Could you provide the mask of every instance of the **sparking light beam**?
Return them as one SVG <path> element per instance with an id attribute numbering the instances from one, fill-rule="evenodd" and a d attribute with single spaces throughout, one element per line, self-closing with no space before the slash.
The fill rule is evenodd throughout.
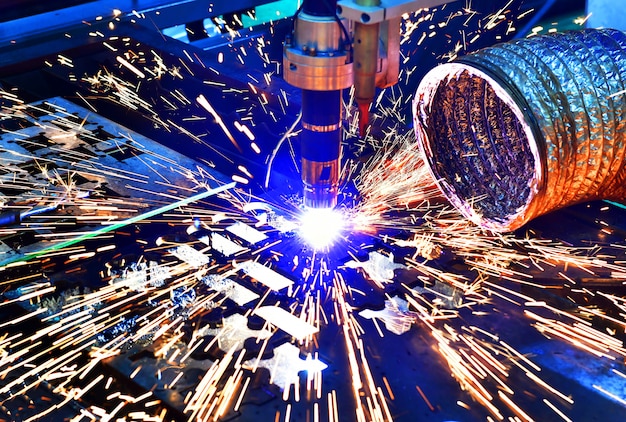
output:
<path id="1" fill-rule="evenodd" d="M 228 128 L 221 117 L 209 102 L 204 95 L 200 94 L 196 100 L 205 110 L 209 112 L 227 136 L 233 145 L 237 148 L 239 152 L 243 152 L 241 148 Z"/>
<path id="2" fill-rule="evenodd" d="M 336 209 L 328 208 L 305 208 L 300 220 L 299 234 L 305 242 L 316 250 L 329 248 L 341 235 L 342 231 L 347 228 L 345 215 Z"/>

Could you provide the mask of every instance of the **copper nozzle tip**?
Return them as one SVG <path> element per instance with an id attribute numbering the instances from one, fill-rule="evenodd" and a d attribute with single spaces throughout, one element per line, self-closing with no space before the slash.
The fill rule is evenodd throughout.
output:
<path id="1" fill-rule="evenodd" d="M 319 209 L 323 208 L 327 208 L 332 209 L 337 205 L 337 190 L 332 188 L 330 189 L 317 189 L 308 187 L 310 188 L 304 190 L 303 204 L 308 208 Z"/>
<path id="2" fill-rule="evenodd" d="M 338 159 L 325 162 L 313 161 L 306 159 L 302 159 L 303 202 L 306 207 L 311 208 L 335 208 L 338 198 L 338 191 L 340 168 L 340 159 Z"/>

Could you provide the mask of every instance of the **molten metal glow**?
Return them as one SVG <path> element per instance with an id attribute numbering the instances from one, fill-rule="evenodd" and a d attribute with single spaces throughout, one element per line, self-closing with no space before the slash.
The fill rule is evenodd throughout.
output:
<path id="1" fill-rule="evenodd" d="M 317 250 L 323 249 L 331 246 L 335 240 L 339 237 L 342 231 L 345 227 L 345 216 L 340 212 L 334 209 L 328 208 L 321 208 L 317 209 L 311 208 L 306 208 L 300 218 L 300 224 L 299 233 L 306 243 Z"/>

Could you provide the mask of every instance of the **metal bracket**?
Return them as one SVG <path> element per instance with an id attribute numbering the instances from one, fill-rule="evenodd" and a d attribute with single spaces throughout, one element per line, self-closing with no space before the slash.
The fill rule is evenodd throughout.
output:
<path id="1" fill-rule="evenodd" d="M 380 6 L 361 6 L 355 3 L 354 0 L 339 0 L 337 4 L 337 15 L 342 18 L 365 24 L 375 24 L 388 20 L 401 17 L 404 13 L 410 13 L 420 9 L 436 7 L 451 2 L 451 0 L 382 0 Z"/>

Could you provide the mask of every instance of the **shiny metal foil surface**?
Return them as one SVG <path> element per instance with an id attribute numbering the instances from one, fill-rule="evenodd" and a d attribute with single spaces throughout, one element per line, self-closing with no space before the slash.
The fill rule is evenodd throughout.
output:
<path id="1" fill-rule="evenodd" d="M 626 191 L 626 33 L 609 29 L 588 29 L 523 39 L 487 48 L 431 70 L 420 83 L 413 102 L 415 130 L 425 161 L 442 191 L 463 214 L 484 228 L 496 231 L 513 231 L 539 215 L 580 202 L 598 199 L 625 200 Z"/>

